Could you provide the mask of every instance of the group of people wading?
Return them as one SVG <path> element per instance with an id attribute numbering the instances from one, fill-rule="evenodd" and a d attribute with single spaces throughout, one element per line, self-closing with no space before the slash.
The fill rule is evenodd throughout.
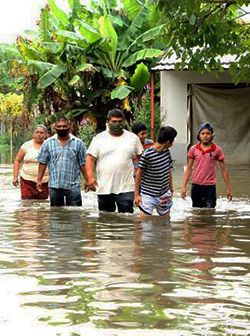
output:
<path id="1" fill-rule="evenodd" d="M 143 215 L 152 215 L 154 209 L 161 216 L 169 216 L 172 205 L 173 190 L 172 159 L 169 149 L 173 144 L 178 132 L 171 126 L 162 126 L 159 131 L 156 142 L 146 139 L 147 131 L 146 126 L 141 123 L 137 123 L 132 126 L 132 132 L 125 130 L 125 118 L 123 113 L 119 108 L 108 111 L 106 130 L 96 135 L 87 150 L 82 140 L 70 133 L 70 121 L 65 118 L 59 118 L 55 124 L 55 134 L 48 138 L 47 130 L 44 125 L 37 125 L 34 130 L 33 139 L 22 145 L 15 159 L 13 185 L 17 187 L 20 182 L 21 199 L 46 199 L 50 197 L 50 206 L 82 206 L 81 183 L 81 172 L 85 181 L 85 191 L 91 190 L 97 193 L 99 210 L 113 212 L 117 209 L 120 213 L 133 213 L 134 205 L 138 206 Z M 222 149 L 217 145 L 213 143 L 214 132 L 212 124 L 204 123 L 199 128 L 197 138 L 199 142 L 188 151 L 188 162 L 183 181 L 181 196 L 186 198 L 186 186 L 192 174 L 191 196 L 193 207 L 212 208 L 216 207 L 216 172 L 217 162 L 219 162 L 226 187 L 227 199 L 232 200 L 232 191 Z"/>

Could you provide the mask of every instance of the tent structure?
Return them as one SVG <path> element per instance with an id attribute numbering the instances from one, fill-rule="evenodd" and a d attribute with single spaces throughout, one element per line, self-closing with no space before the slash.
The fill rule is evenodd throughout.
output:
<path id="1" fill-rule="evenodd" d="M 225 56 L 220 58 L 220 62 L 225 71 L 219 74 L 214 72 L 207 72 L 202 74 L 186 69 L 179 71 L 175 70 L 176 63 L 180 61 L 175 55 L 169 58 L 162 59 L 158 65 L 152 69 L 151 82 L 153 86 L 153 71 L 160 71 L 161 91 L 161 112 L 163 124 L 170 125 L 177 129 L 178 135 L 174 145 L 172 151 L 176 164 L 185 164 L 187 151 L 190 146 L 197 142 L 196 135 L 198 127 L 201 123 L 206 122 L 212 123 L 215 129 L 215 136 L 214 141 L 222 147 L 226 155 L 228 163 L 237 164 L 250 164 L 250 88 L 244 83 L 234 86 L 227 70 L 234 60 L 234 56 Z M 152 112 L 152 121 L 153 119 L 153 110 Z"/>

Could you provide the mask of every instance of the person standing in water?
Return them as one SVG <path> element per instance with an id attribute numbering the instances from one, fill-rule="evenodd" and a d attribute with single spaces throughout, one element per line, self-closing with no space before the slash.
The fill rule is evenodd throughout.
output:
<path id="1" fill-rule="evenodd" d="M 232 190 L 229 177 L 229 174 L 225 164 L 225 156 L 220 146 L 213 143 L 214 133 L 214 127 L 209 123 L 204 123 L 199 126 L 197 138 L 199 143 L 191 147 L 187 154 L 188 160 L 187 168 L 184 174 L 181 196 L 184 200 L 186 196 L 186 186 L 192 174 L 191 198 L 193 207 L 204 208 L 215 208 L 216 204 L 216 174 L 217 162 L 219 162 L 221 171 L 226 187 L 226 194 L 229 201 L 232 201 Z"/>
<path id="2" fill-rule="evenodd" d="M 173 144 L 174 140 L 177 135 L 177 131 L 173 127 L 167 126 L 162 126 L 159 131 L 157 140 L 153 146 L 144 151 L 140 159 L 135 181 L 135 194 L 134 201 L 144 215 L 152 215 L 154 209 L 156 209 L 157 213 L 161 216 L 169 215 L 172 206 L 173 182 L 171 167 L 172 169 L 172 158 L 169 149 Z"/>
<path id="3" fill-rule="evenodd" d="M 143 148 L 137 136 L 131 132 L 124 129 L 125 125 L 125 118 L 121 109 L 113 109 L 108 112 L 107 117 L 107 130 L 100 133 L 94 137 L 87 151 L 87 161 L 86 166 L 89 179 L 89 186 L 91 190 L 97 191 L 98 199 L 98 207 L 100 211 L 114 212 L 118 207 L 118 212 L 125 213 L 133 213 L 134 183 L 133 172 L 134 172 L 132 159 L 137 156 L 141 155 Z"/>
<path id="4" fill-rule="evenodd" d="M 19 150 L 15 159 L 13 169 L 13 184 L 16 188 L 20 182 L 21 198 L 22 200 L 27 199 L 47 199 L 49 194 L 48 185 L 48 174 L 46 170 L 43 177 L 41 181 L 41 186 L 40 190 L 36 189 L 38 170 L 38 164 L 37 157 L 42 145 L 47 137 L 47 128 L 43 125 L 37 125 L 34 129 L 33 135 L 33 139 L 24 143 Z"/>
<path id="5" fill-rule="evenodd" d="M 58 119 L 55 125 L 56 134 L 45 141 L 38 156 L 39 166 L 37 185 L 37 189 L 40 190 L 42 186 L 42 179 L 47 166 L 49 171 L 49 180 L 50 202 L 51 206 L 82 206 L 81 190 L 80 186 L 81 182 L 80 175 L 80 170 L 85 178 L 85 184 L 87 187 L 88 180 L 86 172 L 85 163 L 86 150 L 84 144 L 81 140 L 70 133 L 70 123 L 68 119 L 64 117 Z"/>

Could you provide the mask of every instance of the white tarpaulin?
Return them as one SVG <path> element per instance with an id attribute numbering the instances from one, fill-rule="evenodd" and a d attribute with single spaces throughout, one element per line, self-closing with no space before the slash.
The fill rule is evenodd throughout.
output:
<path id="1" fill-rule="evenodd" d="M 240 88 L 236 89 L 228 88 L 212 88 L 199 85 L 192 85 L 189 94 L 191 98 L 190 110 L 191 126 L 191 141 L 193 145 L 196 142 L 197 130 L 200 124 L 206 122 L 213 124 L 215 131 L 215 135 L 214 142 L 221 146 L 226 156 L 226 162 L 234 164 L 250 164 L 250 88 Z"/>

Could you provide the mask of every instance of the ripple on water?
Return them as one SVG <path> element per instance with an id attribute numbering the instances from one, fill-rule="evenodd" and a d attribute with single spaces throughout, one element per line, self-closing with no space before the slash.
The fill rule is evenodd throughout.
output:
<path id="1" fill-rule="evenodd" d="M 249 233 L 250 215 L 249 195 L 236 198 L 231 204 L 223 197 L 219 197 L 216 211 L 190 209 L 190 197 L 183 201 L 177 191 L 170 220 L 159 220 L 155 217 L 145 220 L 138 219 L 138 209 L 134 215 L 125 215 L 98 213 L 96 197 L 92 192 L 84 196 L 84 207 L 58 208 L 50 209 L 48 201 L 42 202 L 20 202 L 19 191 L 10 188 L 11 176 L 9 175 L 3 184 L 4 190 L 0 195 L 0 298 L 0 329 L 4 335 L 10 335 L 17 326 L 26 336 L 33 335 L 36 329 L 36 335 L 87 335 L 116 336 L 147 335 L 216 336 L 247 335 L 250 329 Z M 8 174 L 8 168 L 4 173 Z"/>

